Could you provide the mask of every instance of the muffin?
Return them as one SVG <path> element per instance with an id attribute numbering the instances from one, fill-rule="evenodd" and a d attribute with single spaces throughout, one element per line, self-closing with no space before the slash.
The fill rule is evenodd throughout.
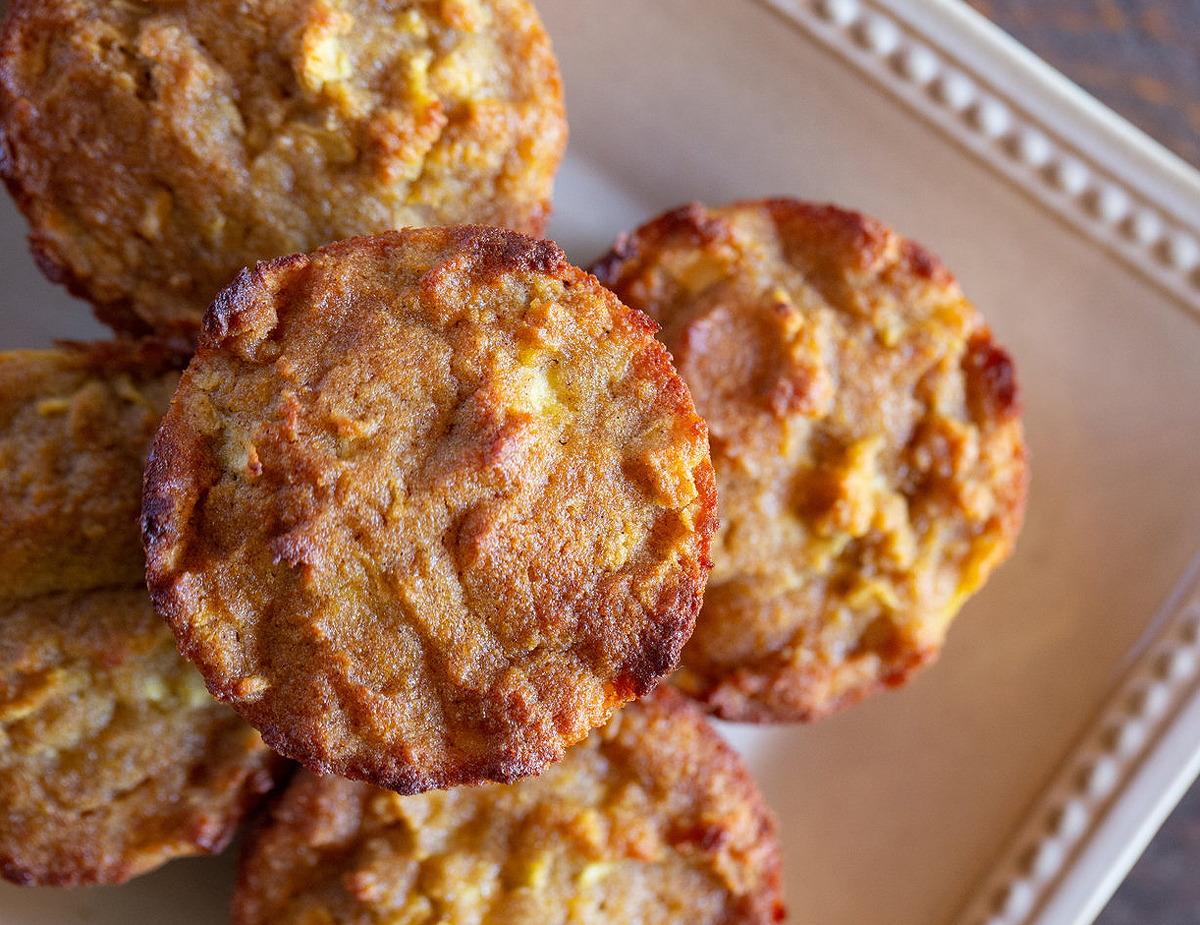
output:
<path id="1" fill-rule="evenodd" d="M 143 585 L 145 568 L 139 533 L 141 478 L 149 445 L 188 358 L 156 340 L 64 345 L 56 349 L 0 351 L 0 511 L 0 598 L 23 598 L 53 591 L 79 591 L 98 587 Z"/>
<path id="2" fill-rule="evenodd" d="M 0 172 L 30 223 L 33 252 L 46 274 L 93 303 L 100 319 L 124 331 L 194 334 L 207 306 L 241 269 L 261 259 L 314 249 L 336 239 L 403 226 L 474 222 L 504 225 L 538 235 L 547 221 L 552 181 L 567 139 L 560 76 L 547 36 L 528 0 L 156 0 L 117 4 L 102 0 L 14 0 L 0 42 Z"/>
<path id="3" fill-rule="evenodd" d="M 183 359 L 154 344 L 112 343 L 0 354 L 0 647 L 0 876 L 21 884 L 70 885 L 120 882 L 178 856 L 220 850 L 283 765 L 234 711 L 210 698 L 198 673 L 178 653 L 172 633 L 155 614 L 144 585 L 138 521 L 141 474 L 150 439 L 178 378 Z"/>
<path id="4" fill-rule="evenodd" d="M 783 920 L 775 823 L 741 761 L 683 696 L 666 689 L 623 709 L 603 728 L 569 750 L 564 760 L 533 781 L 404 796 L 340 778 L 317 778 L 302 771 L 244 845 L 233 903 L 233 925 L 339 922 L 348 925 L 399 921 L 517 925 L 553 922 L 656 925 L 763 925 Z"/>
<path id="5" fill-rule="evenodd" d="M 1010 552 L 1020 527 L 1029 473 L 1014 366 L 948 271 L 932 254 L 871 218 L 838 208 L 778 199 L 740 202 L 713 210 L 695 204 L 667 213 L 621 239 L 593 270 L 624 302 L 654 318 L 709 427 L 720 502 L 720 527 L 713 544 L 713 568 L 695 633 L 683 654 L 675 683 L 721 717 L 753 721 L 808 721 L 827 714 L 884 686 L 899 685 L 938 655 L 956 611 Z"/>
<path id="6" fill-rule="evenodd" d="M 648 318 L 627 309 L 551 244 L 498 228 L 461 226 L 407 230 L 337 243 L 314 253 L 260 263 L 220 296 L 207 316 L 201 342 L 153 444 L 145 481 L 143 528 L 152 598 L 216 696 L 232 704 L 275 748 L 319 773 L 338 773 L 404 792 L 535 775 L 622 704 L 647 692 L 673 668 L 694 623 L 707 575 L 716 501 L 706 431 Z"/>
<path id="7" fill-rule="evenodd" d="M 209 697 L 197 672 L 178 653 L 171 632 L 154 613 L 144 587 L 132 586 L 45 594 L 21 600 L 0 598 L 0 875 L 17 883 L 61 886 L 122 882 L 176 857 L 220 851 L 283 767 L 254 730 L 226 706 Z"/>

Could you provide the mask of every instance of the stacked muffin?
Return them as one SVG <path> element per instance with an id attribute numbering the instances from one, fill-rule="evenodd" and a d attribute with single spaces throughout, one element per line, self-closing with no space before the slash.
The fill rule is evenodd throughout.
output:
<path id="1" fill-rule="evenodd" d="M 903 679 L 938 655 L 952 616 L 1010 550 L 1020 526 L 1027 474 L 1013 366 L 946 270 L 922 248 L 855 212 L 781 199 L 681 208 L 621 237 L 589 275 L 541 239 L 566 132 L 560 81 L 547 36 L 526 0 L 136 2 L 18 0 L 0 37 L 0 169 L 27 219 L 38 265 L 90 303 L 117 340 L 0 356 L 3 552 L 0 556 L 0 863 L 8 880 L 48 884 L 119 882 L 180 854 L 220 850 L 295 759 L 305 766 L 256 819 L 242 854 L 233 921 L 487 921 L 773 922 L 783 917 L 775 822 L 739 758 L 703 720 L 810 721 Z"/>
<path id="2" fill-rule="evenodd" d="M 138 535 L 140 484 L 148 444 L 178 381 L 183 358 L 148 342 L 81 345 L 0 354 L 0 583 L 0 795 L 5 823 L 0 829 L 0 872 L 14 882 L 65 885 L 121 881 L 183 854 L 221 849 L 257 799 L 271 786 L 282 764 L 234 711 L 212 699 L 152 607 L 144 585 L 144 561 Z"/>

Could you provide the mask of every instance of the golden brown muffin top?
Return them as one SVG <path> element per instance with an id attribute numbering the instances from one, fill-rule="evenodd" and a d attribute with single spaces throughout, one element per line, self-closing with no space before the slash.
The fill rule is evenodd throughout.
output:
<path id="1" fill-rule="evenodd" d="M 23 600 L 0 598 L 0 875 L 19 884 L 71 885 L 121 882 L 176 857 L 222 850 L 253 803 L 271 786 L 279 761 L 236 713 L 209 697 L 198 673 L 179 655 L 171 632 L 156 615 L 142 586 L 43 595 Z"/>
<path id="2" fill-rule="evenodd" d="M 552 245 L 493 227 L 412 229 L 350 241 L 248 270 L 212 306 L 201 342 L 154 444 L 146 477 L 143 522 L 153 600 L 217 696 L 233 704 L 277 749 L 320 772 L 338 772 L 406 792 L 535 774 L 621 704 L 646 692 L 672 668 L 694 622 L 707 572 L 715 503 L 705 428 L 647 318 L 626 308 Z"/>
<path id="3" fill-rule="evenodd" d="M 144 583 L 144 561 L 138 530 L 142 472 L 152 436 L 176 384 L 185 358 L 154 341 L 64 345 L 54 350 L 0 352 L 0 875 L 20 883 L 60 885 L 119 882 L 181 855 L 220 850 L 252 804 L 269 785 L 278 760 L 235 713 L 206 694 L 202 679 L 177 651 L 170 629 L 154 614 Z"/>
<path id="4" fill-rule="evenodd" d="M 155 341 L 120 342 L 67 345 L 55 349 L 0 352 L 0 532 L 0 597 L 26 597 L 50 591 L 80 590 L 107 585 L 132 585 L 144 583 L 144 561 L 138 531 L 142 474 L 150 442 L 188 358 Z"/>
<path id="5" fill-rule="evenodd" d="M 678 684 L 724 718 L 755 720 L 812 720 L 885 685 L 896 685 L 938 654 L 953 615 L 1011 549 L 1021 523 L 1028 477 L 1014 367 L 947 270 L 927 251 L 872 219 L 840 208 L 766 199 L 710 209 L 695 204 L 661 216 L 620 241 L 595 267 L 597 275 L 631 306 L 651 314 L 710 428 L 722 522 L 713 546 L 714 567 L 695 634 L 683 654 Z"/>
<path id="6" fill-rule="evenodd" d="M 608 725 L 569 750 L 564 760 L 533 781 L 403 796 L 339 778 L 320 779 L 302 772 L 245 844 L 233 904 L 233 925 L 337 922 L 346 925 L 392 922 L 498 925 L 555 923 L 637 925 L 763 925 L 781 920 L 780 867 L 774 822 L 741 761 L 682 696 L 665 691 L 621 710 Z"/>
<path id="7" fill-rule="evenodd" d="M 537 235 L 545 227 L 552 181 L 567 138 L 560 78 L 547 36 L 528 0 L 85 0 L 14 0 L 0 45 L 0 170 L 31 225 L 31 242 L 42 269 L 94 304 L 101 319 L 121 329 L 194 332 L 208 304 L 240 269 L 262 259 L 313 249 L 336 239 L 408 225 L 472 222 L 506 225 Z"/>

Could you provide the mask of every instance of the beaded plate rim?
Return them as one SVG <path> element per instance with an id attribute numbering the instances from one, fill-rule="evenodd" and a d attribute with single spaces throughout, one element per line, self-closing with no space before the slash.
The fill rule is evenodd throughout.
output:
<path id="1" fill-rule="evenodd" d="M 757 0 L 859 70 L 1056 214 L 1200 316 L 1200 174 L 1065 79 L 964 4 L 940 0 Z M 1200 719 L 1200 557 L 1196 558 L 1151 624 L 1117 685 L 952 922 L 956 925 L 1079 925 L 1093 920 L 1200 769 L 1200 747 L 1179 733 Z"/>
<path id="2" fill-rule="evenodd" d="M 944 0 L 755 0 L 814 38 L 869 77 L 1055 213 L 1163 289 L 1190 310 L 1200 314 L 1200 173 L 1085 93 L 963 3 Z M 1032 83 L 1038 87 L 1037 100 L 1018 92 Z"/>

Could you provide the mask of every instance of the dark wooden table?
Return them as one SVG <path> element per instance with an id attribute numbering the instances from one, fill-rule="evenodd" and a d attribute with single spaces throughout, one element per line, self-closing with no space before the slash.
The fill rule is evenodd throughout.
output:
<path id="1" fill-rule="evenodd" d="M 1194 167 L 1200 167 L 1200 0 L 965 0 L 1019 41 Z M 1096 921 L 1096 925 L 1200 925 L 1200 782 L 1184 798 Z"/>
<path id="2" fill-rule="evenodd" d="M 1195 0 L 966 0 L 971 5 L 1063 73 L 1194 166 L 1200 167 L 1200 3 Z"/>

